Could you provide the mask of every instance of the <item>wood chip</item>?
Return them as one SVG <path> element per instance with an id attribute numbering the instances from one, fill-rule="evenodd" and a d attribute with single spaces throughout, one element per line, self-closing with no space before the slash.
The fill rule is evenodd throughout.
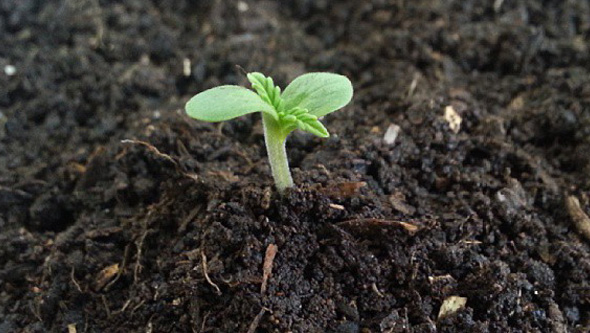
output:
<path id="1" fill-rule="evenodd" d="M 362 187 L 366 186 L 366 182 L 343 182 L 330 187 L 325 188 L 322 192 L 326 193 L 326 194 L 335 196 L 344 197 L 344 198 L 353 196 L 357 194 Z"/>
<path id="2" fill-rule="evenodd" d="M 331 203 L 330 205 L 329 203 L 329 207 L 333 208 L 334 209 L 341 210 L 345 210 L 345 207 L 341 205 L 337 204 L 335 204 Z"/>
<path id="3" fill-rule="evenodd" d="M 513 99 L 512 99 L 507 108 L 508 108 L 509 111 L 521 111 L 525 105 L 525 101 L 522 93 L 521 95 L 519 95 Z"/>
<path id="4" fill-rule="evenodd" d="M 265 210 L 269 209 L 271 205 L 272 193 L 272 191 L 270 187 L 265 187 L 264 192 L 263 190 L 263 195 L 260 202 L 261 208 L 263 208 Z"/>
<path id="5" fill-rule="evenodd" d="M 453 314 L 461 310 L 465 307 L 468 298 L 457 296 L 450 296 L 444 300 L 442 304 L 437 318 L 440 319 Z"/>
<path id="6" fill-rule="evenodd" d="M 74 323 L 70 324 L 68 324 L 67 327 L 68 333 L 77 333 L 76 324 Z"/>
<path id="7" fill-rule="evenodd" d="M 412 97 L 418 85 L 418 80 L 420 79 L 420 75 L 417 71 L 414 75 L 412 80 L 408 89 L 408 97 Z"/>
<path id="8" fill-rule="evenodd" d="M 451 130 L 456 134 L 460 131 L 460 127 L 462 122 L 462 118 L 460 116 L 451 105 L 445 107 L 444 118 L 448 123 Z"/>
<path id="9" fill-rule="evenodd" d="M 119 273 L 119 263 L 117 263 L 106 267 L 102 270 L 99 273 L 95 281 L 95 290 L 100 290 L 112 279 Z"/>
<path id="10" fill-rule="evenodd" d="M 415 225 L 408 222 L 397 221 L 398 224 L 400 225 L 411 234 L 413 234 L 419 230 L 418 226 Z"/>
<path id="11" fill-rule="evenodd" d="M 76 162 L 70 162 L 67 166 L 71 168 L 70 169 L 75 171 L 76 172 L 81 174 L 85 173 L 87 169 L 86 166 Z"/>
<path id="12" fill-rule="evenodd" d="M 273 262 L 274 264 L 274 259 L 279 248 L 274 244 L 269 244 L 266 250 L 263 266 L 263 275 L 261 287 L 261 294 L 264 294 L 266 292 L 268 280 L 272 272 Z"/>
<path id="13" fill-rule="evenodd" d="M 574 196 L 567 196 L 565 200 L 565 205 L 570 216 L 578 232 L 582 235 L 587 239 L 590 240 L 590 218 L 584 211 L 581 207 L 578 198 Z"/>
<path id="14" fill-rule="evenodd" d="M 432 276 L 428 276 L 428 279 L 430 283 L 433 283 L 442 280 L 453 280 L 453 277 L 449 274 L 445 274 L 447 275 Z"/>
<path id="15" fill-rule="evenodd" d="M 412 215 L 416 212 L 416 208 L 410 205 L 403 200 L 403 199 L 396 195 L 393 195 L 389 196 L 389 201 L 392 206 L 395 210 L 400 212 L 406 215 Z"/>
<path id="16" fill-rule="evenodd" d="M 484 242 L 482 242 L 478 240 L 463 240 L 459 241 L 460 244 L 475 245 L 479 245 L 483 243 Z"/>

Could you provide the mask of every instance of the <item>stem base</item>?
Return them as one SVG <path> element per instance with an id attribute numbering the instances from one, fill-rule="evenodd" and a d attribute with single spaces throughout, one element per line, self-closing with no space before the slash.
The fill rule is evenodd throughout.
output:
<path id="1" fill-rule="evenodd" d="M 278 191 L 282 193 L 287 188 L 294 186 L 294 185 L 290 171 L 285 147 L 286 137 L 277 121 L 271 116 L 265 113 L 262 113 L 265 143 L 273 177 Z"/>

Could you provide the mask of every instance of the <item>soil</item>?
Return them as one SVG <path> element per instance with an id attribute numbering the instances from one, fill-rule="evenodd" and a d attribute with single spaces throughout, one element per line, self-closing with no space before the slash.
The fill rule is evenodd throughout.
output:
<path id="1" fill-rule="evenodd" d="M 573 195 L 579 202 L 581 222 L 590 211 L 590 6 L 588 1 L 503 1 L 305 0 L 289 1 L 1 0 L 0 11 L 0 332 L 586 332 L 590 330 L 590 241 L 576 227 L 565 199 Z M 348 75 L 356 88 L 352 104 L 322 120 L 332 135 L 328 140 L 293 132 L 287 145 L 297 187 L 280 196 L 274 190 L 266 158 L 259 115 L 255 114 L 221 124 L 201 123 L 185 116 L 182 105 L 195 93 L 220 84 L 247 84 L 242 70 L 262 71 L 282 86 L 307 71 L 330 71 Z M 466 304 L 446 313 L 439 313 L 444 301 L 460 295 Z M 398 125 L 399 132 L 393 143 L 384 133 Z M 446 111 L 463 120 L 459 126 L 444 117 Z"/>

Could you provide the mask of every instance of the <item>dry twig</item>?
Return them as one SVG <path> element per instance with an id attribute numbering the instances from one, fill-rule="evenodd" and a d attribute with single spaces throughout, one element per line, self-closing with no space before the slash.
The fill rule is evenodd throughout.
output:
<path id="1" fill-rule="evenodd" d="M 357 219 L 345 221 L 337 223 L 339 225 L 365 225 L 363 224 L 369 225 L 386 226 L 397 225 L 402 227 L 406 230 L 411 234 L 413 234 L 419 230 L 419 226 L 409 222 L 390 220 L 371 218 L 364 218 L 362 219 Z"/>
<path id="2" fill-rule="evenodd" d="M 72 266 L 70 277 L 72 282 L 80 293 L 82 293 L 83 292 L 81 288 L 81 287 L 77 281 L 75 277 L 75 268 Z"/>
<path id="3" fill-rule="evenodd" d="M 125 248 L 124 250 L 123 259 L 119 269 L 114 279 L 111 280 L 104 288 L 105 292 L 106 291 L 110 290 L 111 286 L 118 281 L 122 274 L 125 268 L 127 261 L 127 257 L 129 249 L 129 243 Z"/>
<path id="4" fill-rule="evenodd" d="M 261 288 L 261 294 L 264 294 L 266 292 L 268 279 L 271 274 L 274 261 L 278 248 L 275 244 L 269 244 L 266 250 L 263 266 L 263 274 Z"/>
<path id="5" fill-rule="evenodd" d="M 163 158 L 169 161 L 175 165 L 175 166 L 179 166 L 178 165 L 177 161 L 173 159 L 170 155 L 162 153 L 154 146 L 146 142 L 138 140 L 132 139 L 125 139 L 127 140 L 122 140 L 121 143 L 125 143 L 136 144 L 144 146 L 151 152 L 158 156 Z"/>
<path id="6" fill-rule="evenodd" d="M 247 333 L 255 333 L 260 321 L 262 317 L 265 313 L 267 311 L 269 311 L 269 309 L 263 307 L 260 311 L 256 316 L 250 325 L 248 330 Z"/>
<path id="7" fill-rule="evenodd" d="M 184 176 L 195 181 L 199 180 L 198 174 L 186 172 L 176 160 L 171 156 L 167 154 L 160 152 L 157 148 L 150 144 L 146 142 L 138 140 L 127 139 L 121 141 L 121 143 L 136 144 L 144 146 L 151 152 L 157 156 L 162 158 L 172 163 L 178 172 Z"/>
<path id="8" fill-rule="evenodd" d="M 148 231 L 146 225 L 146 229 L 142 234 L 138 242 L 136 242 L 137 251 L 135 264 L 134 269 L 134 284 L 136 284 L 138 280 L 138 276 L 142 267 L 140 262 L 141 260 L 143 243 L 147 235 Z"/>
<path id="9" fill-rule="evenodd" d="M 188 225 L 198 214 L 202 209 L 204 205 L 197 205 L 194 209 L 190 211 L 188 215 L 182 221 L 178 229 L 178 233 L 183 233 L 186 229 Z"/>
<path id="10" fill-rule="evenodd" d="M 219 295 L 221 295 L 221 293 L 220 289 L 210 278 L 208 274 L 207 259 L 207 258 L 203 250 L 201 250 L 202 266 L 204 276 L 208 283 L 216 289 L 216 293 Z"/>

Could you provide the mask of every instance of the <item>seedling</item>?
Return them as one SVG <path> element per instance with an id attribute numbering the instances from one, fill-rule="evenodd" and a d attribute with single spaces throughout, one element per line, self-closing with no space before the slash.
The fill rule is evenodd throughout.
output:
<path id="1" fill-rule="evenodd" d="M 289 84 L 283 92 L 274 84 L 273 79 L 256 72 L 247 74 L 247 78 L 251 82 L 253 91 L 240 86 L 230 85 L 219 86 L 202 92 L 191 98 L 186 105 L 186 111 L 189 116 L 202 121 L 217 122 L 228 120 L 254 112 L 262 112 L 262 119 L 266 146 L 272 173 L 277 189 L 281 192 L 294 185 L 289 168 L 285 147 L 286 138 L 293 130 L 298 129 L 314 134 L 320 137 L 329 137 L 329 133 L 318 118 L 341 108 L 349 103 L 353 94 L 353 88 L 351 83 L 345 76 L 332 73 L 310 73 L 299 76 Z"/>

